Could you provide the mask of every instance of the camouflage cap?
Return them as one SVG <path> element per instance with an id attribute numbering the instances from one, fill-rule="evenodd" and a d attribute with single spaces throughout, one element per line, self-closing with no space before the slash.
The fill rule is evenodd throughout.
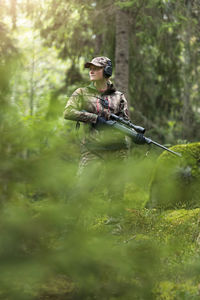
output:
<path id="1" fill-rule="evenodd" d="M 93 58 L 91 62 L 86 62 L 84 66 L 86 67 L 84 68 L 88 68 L 92 65 L 100 67 L 104 67 L 108 65 L 108 63 L 110 60 L 110 59 L 104 56 L 100 57 L 97 57 Z"/>

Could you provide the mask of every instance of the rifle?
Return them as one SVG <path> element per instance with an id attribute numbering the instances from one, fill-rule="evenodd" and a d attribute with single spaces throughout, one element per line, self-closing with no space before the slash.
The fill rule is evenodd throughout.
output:
<path id="1" fill-rule="evenodd" d="M 182 157 L 182 155 L 181 154 L 170 149 L 156 142 L 151 139 L 146 137 L 143 135 L 145 132 L 145 128 L 136 125 L 131 122 L 131 121 L 123 119 L 123 118 L 113 114 L 110 115 L 111 120 L 106 121 L 105 125 L 106 124 L 113 127 L 129 136 L 130 137 L 137 143 L 137 142 L 140 138 L 142 135 L 142 140 L 147 144 L 153 144 L 177 156 Z M 95 95 L 92 95 L 95 97 L 99 99 L 100 100 L 103 107 L 108 108 L 108 102 L 107 100 L 102 98 Z"/>
<path id="2" fill-rule="evenodd" d="M 145 141 L 141 143 L 153 144 L 173 154 L 177 156 L 182 157 L 182 155 L 181 154 L 170 149 L 156 142 L 151 139 L 146 137 L 143 135 L 145 132 L 145 128 L 138 126 L 134 125 L 131 121 L 123 119 L 123 118 L 118 116 L 114 114 L 111 114 L 110 117 L 111 119 L 105 122 L 109 126 L 111 126 L 124 133 L 130 137 L 137 143 L 137 141 L 142 135 L 142 140 Z"/>

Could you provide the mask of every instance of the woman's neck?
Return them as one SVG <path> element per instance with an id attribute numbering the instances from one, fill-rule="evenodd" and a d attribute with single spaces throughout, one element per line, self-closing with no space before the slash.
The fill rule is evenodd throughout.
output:
<path id="1" fill-rule="evenodd" d="M 101 80 L 99 81 L 95 81 L 94 85 L 99 92 L 103 92 L 107 90 L 108 86 L 107 84 L 107 80 Z"/>

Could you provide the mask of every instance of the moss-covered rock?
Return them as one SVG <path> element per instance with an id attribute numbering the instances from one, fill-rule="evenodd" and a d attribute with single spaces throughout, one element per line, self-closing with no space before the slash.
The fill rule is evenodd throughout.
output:
<path id="1" fill-rule="evenodd" d="M 150 197 L 147 206 L 149 208 L 171 209 L 176 208 L 184 208 L 189 209 L 193 208 L 200 207 L 200 143 L 192 143 L 190 144 L 180 145 L 172 147 L 171 149 L 182 154 L 181 158 L 174 156 L 167 152 L 163 152 L 159 158 L 155 169 L 152 178 L 150 189 Z"/>

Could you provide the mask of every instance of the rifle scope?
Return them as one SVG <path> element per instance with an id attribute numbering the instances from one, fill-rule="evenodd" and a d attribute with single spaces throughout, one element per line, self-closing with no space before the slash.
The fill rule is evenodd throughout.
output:
<path id="1" fill-rule="evenodd" d="M 143 134 L 145 133 L 145 128 L 144 128 L 140 126 L 134 125 L 131 121 L 123 119 L 123 118 L 118 116 L 114 114 L 111 114 L 110 116 L 111 118 L 124 124 L 127 125 L 132 128 L 137 132 Z"/>

